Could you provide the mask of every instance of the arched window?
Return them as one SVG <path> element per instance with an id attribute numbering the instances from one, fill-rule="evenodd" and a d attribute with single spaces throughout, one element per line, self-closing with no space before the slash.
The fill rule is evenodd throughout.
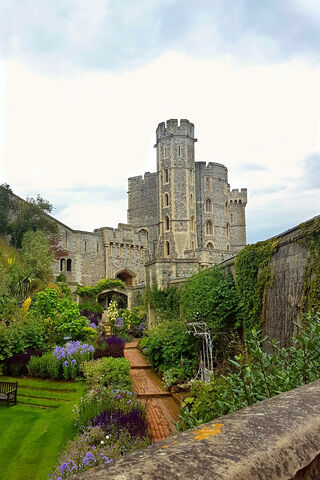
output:
<path id="1" fill-rule="evenodd" d="M 230 205 L 234 204 L 233 203 L 232 199 L 231 201 L 230 199 Z"/>
<path id="2" fill-rule="evenodd" d="M 211 212 L 212 208 L 212 203 L 210 199 L 207 199 L 205 203 L 205 211 L 207 212 Z"/>
<path id="3" fill-rule="evenodd" d="M 71 271 L 72 264 L 72 260 L 71 259 L 67 259 L 67 271 Z"/>
<path id="4" fill-rule="evenodd" d="M 191 192 L 190 199 L 190 207 L 193 208 L 193 195 Z"/>
<path id="5" fill-rule="evenodd" d="M 169 205 L 169 195 L 166 193 L 164 196 L 164 206 L 168 207 L 167 206 Z"/>
<path id="6" fill-rule="evenodd" d="M 208 235 L 212 235 L 213 233 L 213 225 L 211 221 L 210 220 L 206 222 L 205 226 L 206 230 L 206 234 Z"/>
<path id="7" fill-rule="evenodd" d="M 192 215 L 191 220 L 191 231 L 194 232 L 194 218 Z"/>
<path id="8" fill-rule="evenodd" d="M 209 190 L 210 181 L 208 177 L 206 177 L 205 182 L 205 189 L 208 190 Z"/>
<path id="9" fill-rule="evenodd" d="M 190 183 L 193 184 L 193 171 L 194 170 L 190 169 Z"/>
<path id="10" fill-rule="evenodd" d="M 237 200 L 234 200 L 234 204 L 236 205 L 237 204 Z"/>
<path id="11" fill-rule="evenodd" d="M 170 230 L 170 220 L 168 216 L 165 217 L 165 223 L 164 221 L 165 225 L 165 229 L 166 231 Z"/>
<path id="12" fill-rule="evenodd" d="M 214 246 L 212 242 L 208 242 L 207 247 L 209 249 L 214 249 Z"/>
<path id="13" fill-rule="evenodd" d="M 228 239 L 230 231 L 229 230 L 229 223 L 227 223 L 226 228 L 226 236 Z"/>
<path id="14" fill-rule="evenodd" d="M 61 259 L 60 262 L 60 271 L 64 271 L 65 269 L 65 259 Z"/>
<path id="15" fill-rule="evenodd" d="M 147 237 L 148 239 L 148 231 L 145 229 L 141 229 L 140 228 L 139 233 L 145 234 Z"/>
<path id="16" fill-rule="evenodd" d="M 243 200 L 239 199 L 239 203 L 241 206 L 242 202 L 242 201 Z"/>
<path id="17" fill-rule="evenodd" d="M 165 256 L 170 256 L 170 244 L 167 240 L 165 243 Z"/>

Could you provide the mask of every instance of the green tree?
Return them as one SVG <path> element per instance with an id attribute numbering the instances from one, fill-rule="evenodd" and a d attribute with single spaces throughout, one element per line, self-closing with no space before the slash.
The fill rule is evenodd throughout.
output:
<path id="1" fill-rule="evenodd" d="M 0 234 L 5 235 L 9 233 L 9 229 L 11 218 L 15 208 L 15 201 L 13 196 L 12 191 L 9 185 L 4 183 L 5 184 L 0 185 Z"/>
<path id="2" fill-rule="evenodd" d="M 34 232 L 30 231 L 24 233 L 22 243 L 22 260 L 29 271 L 31 271 L 33 276 L 34 276 L 42 282 L 47 282 L 50 278 L 52 274 L 53 258 L 50 248 L 48 237 L 42 230 L 38 230 Z"/>
<path id="3" fill-rule="evenodd" d="M 57 233 L 57 226 L 55 221 L 47 215 L 53 211 L 53 206 L 39 195 L 35 199 L 27 197 L 27 201 L 22 201 L 18 202 L 18 207 L 14 219 L 10 225 L 11 243 L 13 245 L 17 248 L 21 248 L 23 236 L 27 231 L 43 230 L 46 233 L 50 233 L 52 234 Z"/>

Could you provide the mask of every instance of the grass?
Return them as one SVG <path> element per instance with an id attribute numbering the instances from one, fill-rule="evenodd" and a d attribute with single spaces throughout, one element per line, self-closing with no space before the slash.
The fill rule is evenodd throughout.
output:
<path id="1" fill-rule="evenodd" d="M 77 403 L 83 391 L 83 384 L 70 382 L 56 382 L 48 380 L 18 379 L 7 377 L 0 377 L 1 381 L 13 381 L 18 380 L 18 405 L 7 408 L 5 402 L 0 402 L 0 467 L 1 477 L 10 480 L 45 480 L 50 473 L 60 453 L 67 441 L 75 436 L 74 419 L 72 411 L 73 405 Z"/>

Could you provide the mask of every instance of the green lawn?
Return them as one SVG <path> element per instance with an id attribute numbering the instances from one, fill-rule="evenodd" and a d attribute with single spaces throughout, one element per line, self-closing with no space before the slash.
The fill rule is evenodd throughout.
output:
<path id="1" fill-rule="evenodd" d="M 66 442 L 75 435 L 74 418 L 72 411 L 73 405 L 77 403 L 84 388 L 80 383 L 27 379 L 18 379 L 18 404 L 7 409 L 5 400 L 0 402 L 0 467 L 1 477 L 10 480 L 45 480 L 55 464 L 58 457 Z M 15 381 L 16 379 L 5 377 L 0 377 L 0 381 Z"/>

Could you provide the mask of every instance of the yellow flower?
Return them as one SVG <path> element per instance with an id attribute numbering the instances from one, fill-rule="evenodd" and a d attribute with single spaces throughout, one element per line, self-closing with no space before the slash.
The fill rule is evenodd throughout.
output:
<path id="1" fill-rule="evenodd" d="M 22 307 L 25 314 L 26 314 L 30 306 L 31 302 L 31 297 L 27 297 L 25 301 L 23 303 Z"/>

